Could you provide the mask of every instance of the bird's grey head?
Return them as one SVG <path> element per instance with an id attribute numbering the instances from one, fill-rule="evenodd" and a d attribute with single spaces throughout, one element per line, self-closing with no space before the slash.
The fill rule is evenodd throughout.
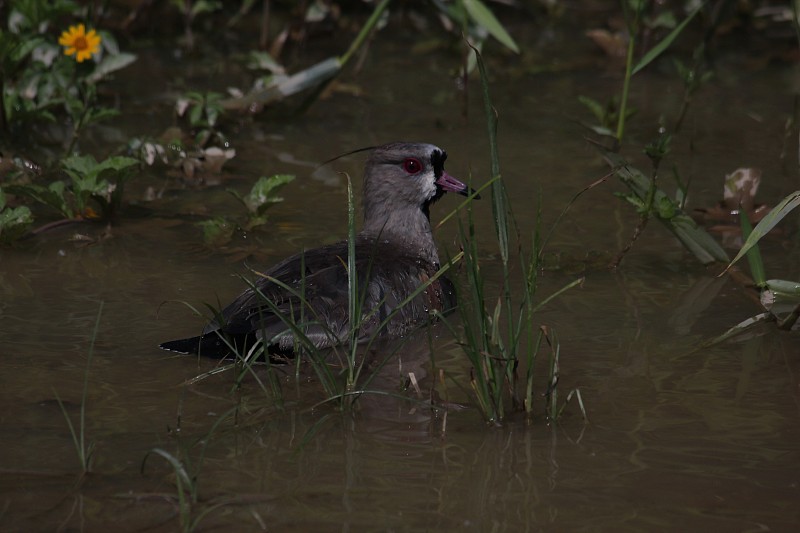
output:
<path id="1" fill-rule="evenodd" d="M 428 207 L 448 191 L 466 195 L 470 192 L 467 186 L 444 171 L 444 163 L 447 157 L 446 152 L 437 146 L 426 143 L 409 143 L 399 142 L 385 145 L 373 149 L 367 162 L 364 180 L 364 200 L 365 216 L 378 215 L 381 210 L 417 209 L 428 215 Z"/>

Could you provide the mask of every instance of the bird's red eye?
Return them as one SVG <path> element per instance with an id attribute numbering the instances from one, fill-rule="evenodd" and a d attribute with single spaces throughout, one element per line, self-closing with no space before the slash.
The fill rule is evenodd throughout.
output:
<path id="1" fill-rule="evenodd" d="M 404 160 L 403 165 L 404 170 L 410 174 L 416 174 L 422 170 L 422 166 L 418 159 L 412 158 L 408 158 Z"/>

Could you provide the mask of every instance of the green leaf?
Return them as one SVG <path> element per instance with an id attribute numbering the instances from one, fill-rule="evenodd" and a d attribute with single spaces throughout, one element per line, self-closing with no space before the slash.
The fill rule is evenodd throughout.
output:
<path id="1" fill-rule="evenodd" d="M 284 67 L 279 63 L 268 53 L 264 51 L 252 51 L 248 57 L 247 67 L 254 70 L 266 70 L 274 74 L 281 74 L 285 73 Z"/>
<path id="2" fill-rule="evenodd" d="M 91 175 L 95 175 L 99 173 L 97 170 L 98 164 L 95 158 L 91 155 L 79 156 L 78 155 L 65 158 L 62 162 L 62 167 L 68 175 L 74 179 L 79 179 Z"/>
<path id="3" fill-rule="evenodd" d="M 63 181 L 54 181 L 46 188 L 40 185 L 9 185 L 4 188 L 13 194 L 27 197 L 52 208 L 56 210 L 66 218 L 74 218 L 74 213 L 67 202 L 65 196 L 65 185 Z"/>
<path id="4" fill-rule="evenodd" d="M 674 29 L 661 41 L 645 54 L 636 66 L 632 69 L 632 75 L 643 69 L 670 47 L 673 42 L 688 24 L 700 10 L 702 7 L 702 3 L 698 8 L 688 15 L 686 19 Z"/>
<path id="5" fill-rule="evenodd" d="M 189 116 L 190 122 L 194 127 L 200 124 L 202 119 L 203 109 L 202 105 L 197 104 L 192 106 Z"/>
<path id="6" fill-rule="evenodd" d="M 663 190 L 657 187 L 654 197 L 654 203 L 657 207 L 657 219 L 666 226 L 701 263 L 725 262 L 729 259 L 725 251 L 705 230 L 701 228 L 686 214 L 674 204 L 674 214 L 668 218 L 663 218 L 661 214 L 667 214 L 666 203 L 671 201 Z M 609 151 L 602 148 L 598 148 L 614 171 L 616 176 L 643 202 L 650 192 L 651 180 L 635 167 L 629 165 L 627 161 L 618 154 Z"/>
<path id="7" fill-rule="evenodd" d="M 758 246 L 753 246 L 747 253 L 748 262 L 750 266 L 752 277 L 757 287 L 762 288 L 766 285 L 766 278 L 764 264 Z M 749 218 L 745 209 L 740 209 L 740 222 L 743 236 L 746 240 L 751 234 L 753 229 Z"/>
<path id="8" fill-rule="evenodd" d="M 96 167 L 98 174 L 107 170 L 118 172 L 122 171 L 138 164 L 138 160 L 133 158 L 122 156 L 114 156 L 106 159 L 99 163 Z"/>
<path id="9" fill-rule="evenodd" d="M 746 240 L 739 252 L 729 264 L 726 270 L 728 269 L 746 254 L 748 250 L 754 246 L 758 241 L 772 229 L 790 212 L 800 204 L 800 190 L 792 193 L 786 197 L 777 205 L 760 221 Z"/>
<path id="10" fill-rule="evenodd" d="M 658 199 L 655 203 L 656 212 L 657 216 L 663 219 L 671 219 L 678 213 L 679 209 L 678 207 L 672 200 L 665 196 Z"/>
<path id="11" fill-rule="evenodd" d="M 95 68 L 91 74 L 86 79 L 91 83 L 96 83 L 112 72 L 123 69 L 132 63 L 137 59 L 136 55 L 129 53 L 121 53 L 114 55 L 106 55 L 100 63 Z"/>
<path id="12" fill-rule="evenodd" d="M 263 218 L 266 210 L 273 204 L 284 200 L 276 195 L 277 191 L 284 186 L 295 179 L 295 175 L 282 174 L 266 177 L 262 176 L 253 186 L 250 192 L 243 197 L 236 191 L 228 188 L 228 192 L 238 199 L 248 210 L 253 216 L 251 223 L 255 222 L 254 218 Z M 259 221 L 256 225 L 263 223 Z"/>
<path id="13" fill-rule="evenodd" d="M 222 6 L 221 2 L 213 0 L 199 0 L 192 6 L 191 13 L 193 17 L 198 15 L 204 13 L 212 12 L 218 10 Z"/>
<path id="14" fill-rule="evenodd" d="M 470 17 L 478 24 L 484 27 L 491 35 L 508 48 L 516 53 L 519 53 L 519 48 L 513 39 L 494 15 L 480 0 L 461 0 Z"/>
<path id="15" fill-rule="evenodd" d="M 582 95 L 578 95 L 578 101 L 590 110 L 600 124 L 604 124 L 606 116 L 606 108 L 596 100 Z"/>
<path id="16" fill-rule="evenodd" d="M 197 223 L 197 224 L 203 231 L 204 240 L 207 245 L 216 247 L 223 246 L 231 241 L 235 227 L 225 217 L 216 217 L 215 218 Z"/>
<path id="17" fill-rule="evenodd" d="M 15 208 L 5 208 L 5 203 L 4 194 L 0 188 L 0 242 L 6 243 L 14 241 L 26 233 L 28 228 L 33 221 L 30 210 L 27 206 L 19 206 Z"/>
<path id="18" fill-rule="evenodd" d="M 86 109 L 85 117 L 83 123 L 84 127 L 90 124 L 93 124 L 108 118 L 116 117 L 120 114 L 118 110 L 112 108 L 98 107 L 93 108 Z"/>
<path id="19" fill-rule="evenodd" d="M 795 298 L 800 297 L 800 282 L 794 281 L 780 280 L 775 279 L 771 280 L 766 280 L 765 285 L 774 292 L 788 297 Z"/>

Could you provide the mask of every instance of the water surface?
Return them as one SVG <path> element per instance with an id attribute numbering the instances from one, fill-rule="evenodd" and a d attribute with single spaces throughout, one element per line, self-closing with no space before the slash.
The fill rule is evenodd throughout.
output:
<path id="1" fill-rule="evenodd" d="M 488 150 L 477 82 L 471 83 L 467 118 L 462 117 L 462 95 L 453 84 L 454 63 L 445 55 L 409 55 L 402 42 L 379 38 L 356 82 L 366 96 L 335 95 L 299 117 L 245 120 L 231 136 L 238 155 L 227 167 L 220 187 L 196 188 L 158 174 L 166 187 L 162 199 L 139 204 L 104 241 L 90 245 L 69 241 L 76 231 L 98 237 L 104 228 L 76 225 L 59 228 L 0 254 L 1 357 L 0 362 L 0 519 L 3 531 L 174 531 L 178 526 L 174 472 L 163 459 L 146 453 L 156 447 L 177 455 L 183 446 L 197 467 L 203 442 L 208 442 L 198 475 L 199 512 L 221 503 L 200 522 L 200 530 L 274 531 L 453 530 L 496 531 L 549 530 L 643 530 L 788 531 L 800 521 L 800 430 L 798 404 L 800 337 L 766 326 L 749 337 L 700 350 L 699 344 L 759 311 L 745 288 L 727 278 L 715 279 L 654 221 L 616 272 L 591 258 L 610 258 L 628 241 L 638 217 L 611 193 L 622 188 L 612 181 L 585 194 L 574 204 L 549 242 L 553 267 L 544 272 L 541 290 L 544 295 L 583 274 L 586 283 L 544 308 L 536 322 L 556 328 L 562 343 L 560 394 L 579 387 L 590 418 L 586 423 L 573 403 L 557 425 L 545 420 L 541 398 L 532 424 L 517 416 L 501 427 L 486 427 L 468 394 L 469 365 L 457 344 L 440 325 L 407 340 L 375 385 L 397 393 L 410 370 L 430 388 L 431 360 L 462 386 L 436 387 L 440 397 L 468 408 L 432 411 L 416 403 L 365 395 L 354 413 L 340 414 L 327 405 L 308 409 L 325 396 L 313 375 L 282 378 L 286 407 L 281 411 L 251 378 L 235 391 L 230 372 L 187 386 L 185 381 L 213 368 L 217 362 L 169 355 L 156 349 L 159 341 L 196 334 L 204 323 L 183 304 L 226 303 L 243 288 L 248 267 L 265 267 L 300 249 L 341 239 L 347 232 L 344 171 L 359 181 L 363 156 L 349 156 L 321 175 L 314 165 L 353 148 L 402 139 L 432 142 L 449 150 L 448 172 L 479 185 L 488 178 Z M 499 114 L 502 169 L 526 246 L 541 195 L 546 229 L 574 194 L 607 172 L 575 119 L 589 120 L 576 95 L 609 98 L 620 86 L 619 70 L 585 44 L 568 46 L 566 33 L 536 53 L 562 52 L 551 71 L 515 69 L 512 59 L 491 60 L 493 94 Z M 798 187 L 797 162 L 780 163 L 784 126 L 793 106 L 795 65 L 755 65 L 745 49 L 720 52 L 716 80 L 698 93 L 671 159 L 692 182 L 691 206 L 706 206 L 718 201 L 724 175 L 743 165 L 763 170 L 762 201 L 774 202 Z M 195 221 L 205 216 L 236 212 L 226 187 L 247 190 L 258 175 L 296 173 L 267 230 L 240 235 L 225 250 L 205 250 Z M 160 102 L 177 65 L 143 49 L 141 59 L 114 87 L 146 115 L 129 113 L 115 127 L 135 135 L 171 120 Z M 681 87 L 665 66 L 637 74 L 631 99 L 640 111 L 628 129 L 625 154 L 647 169 L 639 148 L 654 135 L 660 115 L 675 116 L 681 99 Z M 87 439 L 95 444 L 93 472 L 81 480 L 75 452 L 56 394 L 77 422 L 87 355 L 100 302 L 104 305 L 90 372 L 86 415 Z M 795 216 L 790 218 L 785 236 L 764 244 L 769 276 L 796 280 L 800 275 Z M 488 201 L 480 201 L 475 211 L 488 288 L 501 284 Z M 452 222 L 436 230 L 441 249 L 455 250 L 458 229 Z M 189 80 L 214 86 L 215 70 L 186 67 Z M 446 197 L 433 210 L 436 221 L 458 203 Z M 142 73 L 166 79 L 163 85 L 141 82 Z M 238 418 L 213 425 L 239 405 Z"/>

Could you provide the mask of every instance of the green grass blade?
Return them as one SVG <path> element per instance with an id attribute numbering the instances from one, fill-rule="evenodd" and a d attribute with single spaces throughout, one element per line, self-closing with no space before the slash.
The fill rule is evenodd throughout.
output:
<path id="1" fill-rule="evenodd" d="M 698 348 L 699 349 L 707 348 L 723 342 L 760 324 L 775 321 L 775 316 L 768 312 L 761 313 L 749 318 L 730 328 L 722 334 L 708 341 L 702 343 Z"/>
<path id="2" fill-rule="evenodd" d="M 351 44 L 347 51 L 339 58 L 342 68 L 364 43 L 379 21 L 383 13 L 388 6 L 390 0 L 382 0 L 375 8 L 369 18 L 361 29 L 359 33 Z"/>
<path id="3" fill-rule="evenodd" d="M 703 6 L 702 4 L 691 13 L 663 39 L 645 54 L 633 69 L 632 76 L 643 69 L 669 48 L 674 41 L 688 24 L 700 10 Z"/>
<path id="4" fill-rule="evenodd" d="M 143 474 L 147 459 L 153 454 L 160 456 L 166 460 L 172 467 L 179 482 L 186 486 L 191 487 L 193 484 L 192 478 L 187 471 L 184 464 L 176 457 L 166 450 L 159 448 L 153 448 L 144 455 L 140 469 Z"/>
<path id="5" fill-rule="evenodd" d="M 101 301 L 95 323 L 90 343 L 87 360 L 86 369 L 84 375 L 83 391 L 82 395 L 80 417 L 80 445 L 82 450 L 86 450 L 85 445 L 85 410 L 88 392 L 89 370 L 93 356 L 95 343 L 99 330 L 99 326 L 105 301 Z M 85 457 L 86 463 L 83 468 L 88 471 L 88 463 L 89 457 Z"/>
<path id="6" fill-rule="evenodd" d="M 87 471 L 85 455 L 81 442 L 81 439 L 78 435 L 67 410 L 56 390 L 53 387 L 53 392 L 68 426 L 78 457 L 82 469 L 85 473 Z"/>
<path id="7" fill-rule="evenodd" d="M 356 377 L 356 363 L 357 339 L 359 335 L 361 321 L 358 274 L 356 266 L 356 233 L 355 208 L 352 183 L 348 174 L 347 179 L 348 232 L 348 258 L 347 262 L 348 292 L 349 339 L 350 344 L 347 361 L 348 378 L 346 386 L 349 391 L 355 386 Z"/>
<path id="8" fill-rule="evenodd" d="M 766 285 L 766 277 L 765 270 L 759 247 L 755 245 L 747 251 L 747 257 L 753 279 L 757 287 L 762 288 Z M 745 240 L 749 237 L 753 230 L 749 217 L 744 209 L 739 209 L 742 234 Z"/>
<path id="9" fill-rule="evenodd" d="M 570 289 L 583 284 L 585 277 L 581 277 L 569 283 L 560 289 L 536 304 L 533 308 L 533 312 L 537 311 L 543 307 L 551 301 Z"/>
<path id="10" fill-rule="evenodd" d="M 488 7 L 478 0 L 461 0 L 469 16 L 477 23 L 482 26 L 494 37 L 505 46 L 516 53 L 519 53 L 519 49 L 516 43 Z"/>
<path id="11" fill-rule="evenodd" d="M 767 214 L 756 226 L 746 240 L 739 252 L 729 264 L 726 271 L 739 260 L 764 236 L 772 229 L 795 208 L 800 204 L 800 190 L 792 193 L 786 197 Z"/>

